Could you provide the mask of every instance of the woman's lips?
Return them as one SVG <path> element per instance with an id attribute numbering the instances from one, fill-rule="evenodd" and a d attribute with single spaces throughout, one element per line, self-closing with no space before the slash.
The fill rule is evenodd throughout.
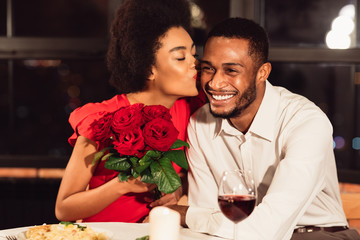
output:
<path id="1" fill-rule="evenodd" d="M 197 72 L 193 77 L 193 79 L 197 80 L 197 74 L 198 76 Z"/>

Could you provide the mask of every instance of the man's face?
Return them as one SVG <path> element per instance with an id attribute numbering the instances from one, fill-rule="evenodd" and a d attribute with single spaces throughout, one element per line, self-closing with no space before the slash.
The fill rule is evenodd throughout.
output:
<path id="1" fill-rule="evenodd" d="M 251 104 L 255 100 L 257 95 L 255 63 L 248 53 L 249 40 L 235 38 L 213 37 L 206 42 L 204 50 L 203 58 L 201 62 L 201 84 L 209 100 L 211 113 L 216 117 L 233 118 L 240 116 Z"/>

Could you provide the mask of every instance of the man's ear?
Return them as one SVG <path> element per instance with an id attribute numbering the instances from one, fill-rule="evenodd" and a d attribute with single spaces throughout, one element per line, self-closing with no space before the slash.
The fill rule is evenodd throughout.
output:
<path id="1" fill-rule="evenodd" d="M 262 64 L 258 70 L 257 72 L 257 76 L 256 77 L 258 81 L 265 82 L 267 80 L 272 68 L 271 65 L 271 63 L 267 62 L 263 64 Z"/>

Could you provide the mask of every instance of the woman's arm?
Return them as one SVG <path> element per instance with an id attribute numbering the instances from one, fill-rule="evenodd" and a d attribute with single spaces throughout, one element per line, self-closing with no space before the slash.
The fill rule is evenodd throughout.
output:
<path id="1" fill-rule="evenodd" d="M 97 150 L 96 143 L 89 139 L 81 136 L 79 136 L 75 145 L 60 186 L 57 198 L 55 210 L 56 217 L 62 221 L 73 221 L 91 216 L 99 212 L 124 194 L 131 192 L 139 193 L 149 191 L 153 189 L 153 186 L 142 182 L 138 179 L 130 179 L 126 182 L 119 182 L 118 178 L 115 178 L 99 187 L 91 190 L 86 190 L 90 180 L 95 170 L 96 166 L 92 165 L 93 158 Z"/>

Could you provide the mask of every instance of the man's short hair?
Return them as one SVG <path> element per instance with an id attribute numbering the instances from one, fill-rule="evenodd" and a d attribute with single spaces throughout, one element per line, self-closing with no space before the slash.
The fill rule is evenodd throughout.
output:
<path id="1" fill-rule="evenodd" d="M 242 18 L 228 18 L 215 26 L 209 33 L 206 42 L 210 37 L 215 37 L 236 38 L 249 40 L 249 55 L 253 58 L 254 62 L 258 64 L 258 68 L 264 63 L 268 61 L 268 55 L 269 43 L 268 36 L 265 30 L 260 25 L 253 21 L 248 19 Z"/>

